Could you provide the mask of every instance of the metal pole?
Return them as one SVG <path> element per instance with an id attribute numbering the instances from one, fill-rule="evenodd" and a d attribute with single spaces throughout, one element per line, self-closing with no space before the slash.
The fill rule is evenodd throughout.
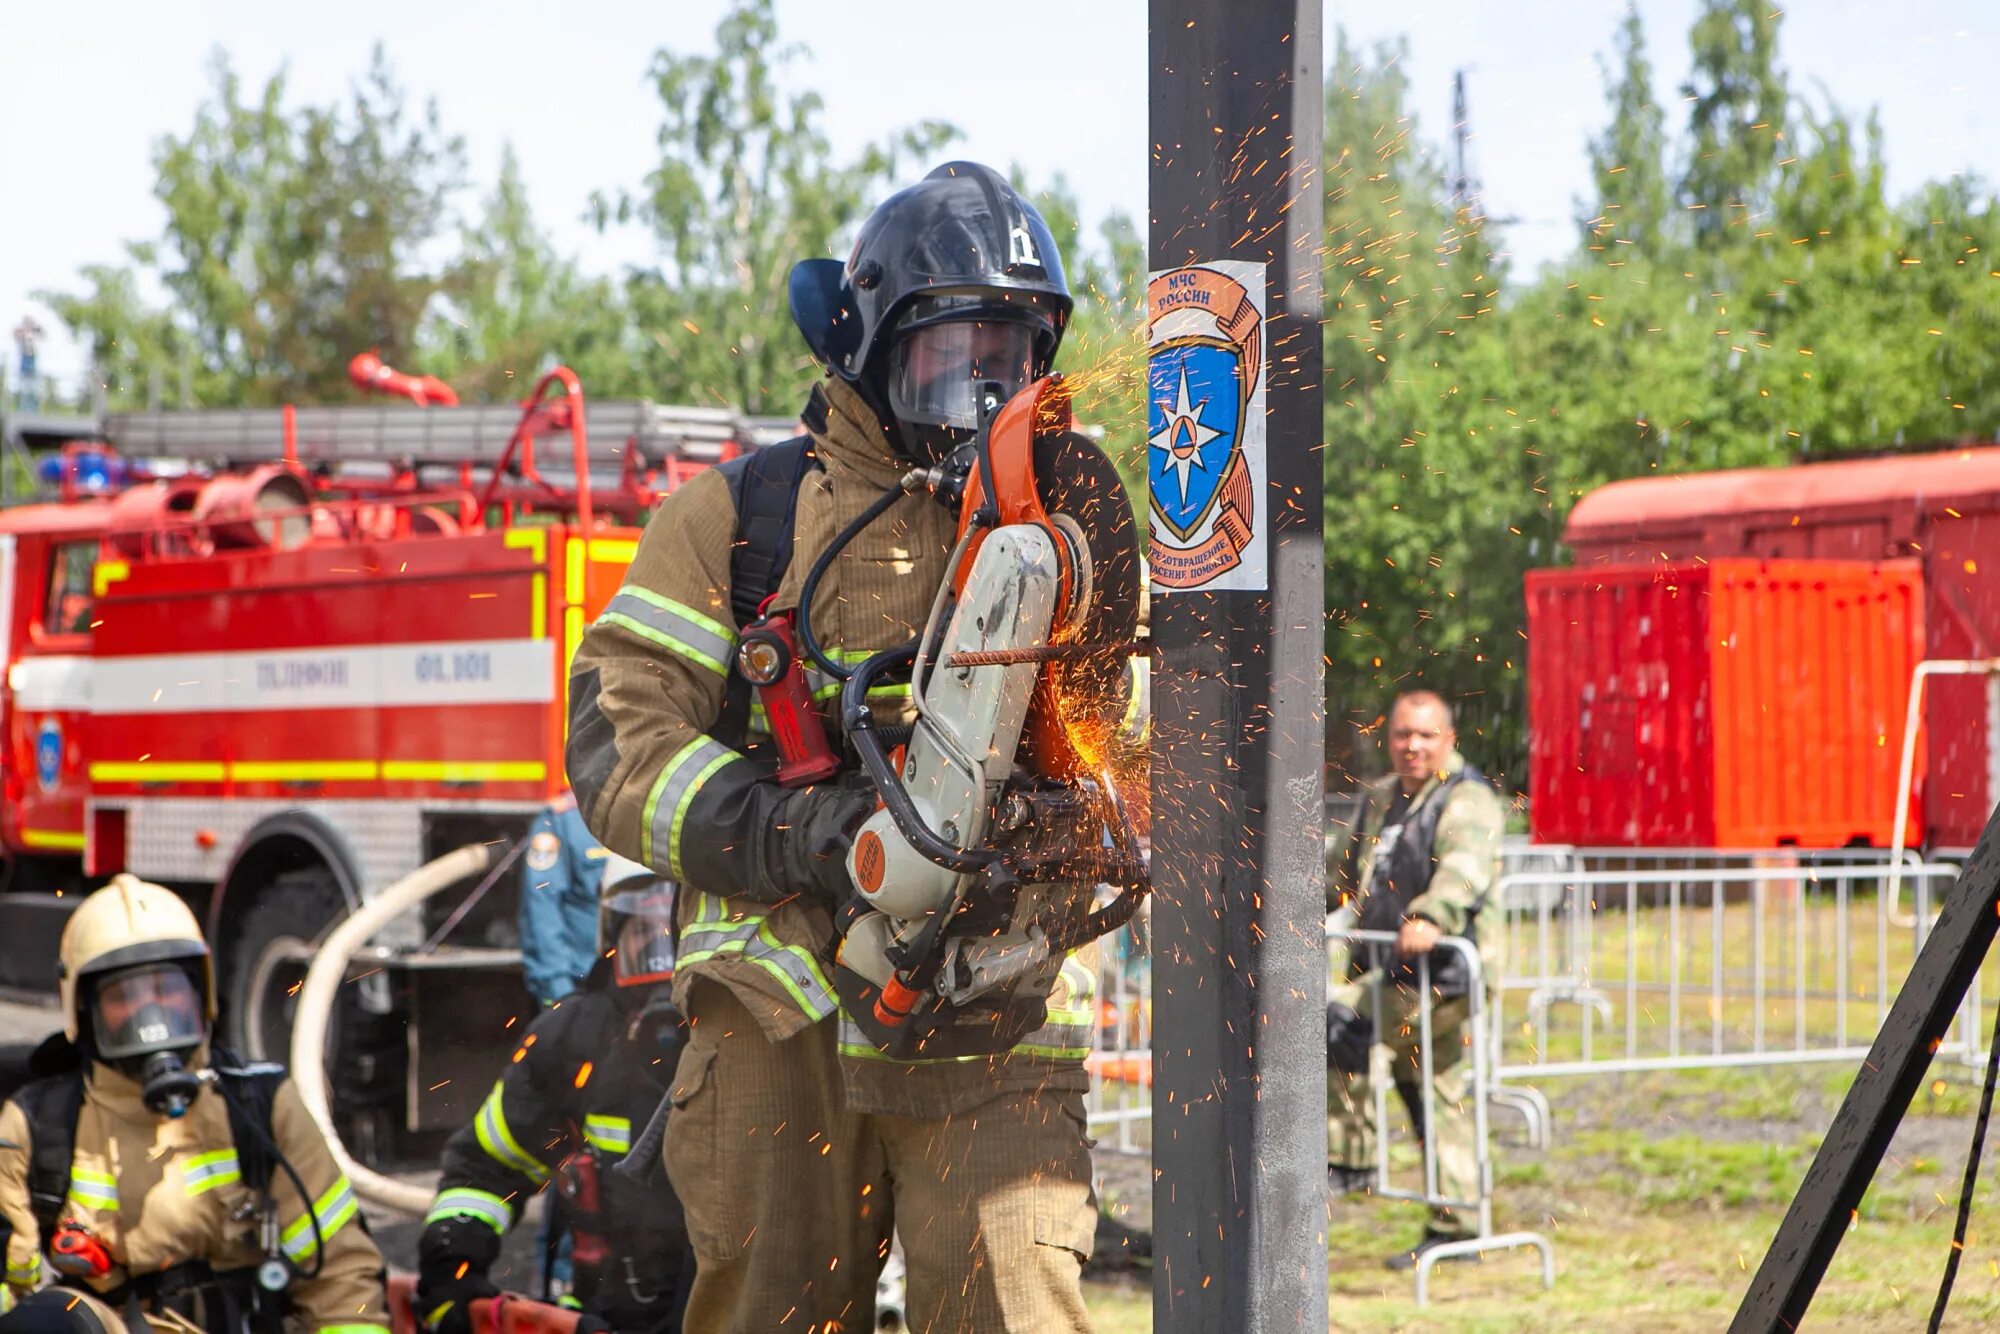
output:
<path id="1" fill-rule="evenodd" d="M 1154 347 L 1149 389 L 1149 469 L 1153 506 L 1155 1021 L 1154 1033 L 1155 1327 L 1163 1331 L 1327 1329 L 1323 886 L 1324 758 L 1321 278 L 1323 101 L 1320 0 L 1149 0 L 1151 264 L 1156 273 L 1147 311 Z M 1225 376 L 1181 401 L 1190 374 L 1167 386 L 1166 269 L 1211 283 L 1224 343 L 1256 361 L 1243 396 L 1262 386 L 1262 484 L 1229 491 L 1202 516 L 1186 506 L 1234 457 L 1206 452 L 1239 384 Z M 1248 523 L 1221 536 L 1243 558 L 1227 578 L 1205 580 L 1190 572 L 1214 568 L 1220 511 L 1248 500 Z M 1162 496 L 1173 494 L 1195 527 L 1170 534 L 1163 524 Z M 1257 413 L 1245 409 L 1238 433 L 1258 437 Z M 1261 301 L 1262 321 L 1248 318 L 1239 299 Z M 1183 343 L 1184 370 L 1204 355 Z M 1191 274 L 1187 267 L 1246 260 Z"/>

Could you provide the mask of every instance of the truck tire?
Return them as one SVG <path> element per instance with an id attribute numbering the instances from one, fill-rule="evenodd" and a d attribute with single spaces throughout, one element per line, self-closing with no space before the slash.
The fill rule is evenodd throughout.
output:
<path id="1" fill-rule="evenodd" d="M 280 873 L 253 900 L 226 938 L 222 952 L 222 1030 L 226 1042 L 248 1059 L 288 1063 L 296 998 L 314 946 L 348 911 L 334 873 L 321 865 Z M 332 1019 L 324 1056 L 333 1115 L 345 1143 L 359 1160 L 378 1165 L 392 1154 L 402 1117 L 403 1075 L 407 1065 L 403 1016 L 396 1012 L 377 1014 L 362 1005 L 359 986 L 347 986 Z"/>

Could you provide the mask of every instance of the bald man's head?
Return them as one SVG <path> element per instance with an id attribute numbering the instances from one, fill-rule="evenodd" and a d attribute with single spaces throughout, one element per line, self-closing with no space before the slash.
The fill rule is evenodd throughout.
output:
<path id="1" fill-rule="evenodd" d="M 1392 767 L 1405 792 L 1414 793 L 1439 772 L 1457 743 L 1451 707 L 1439 694 L 1427 689 L 1416 689 L 1399 694 L 1390 711 L 1387 742 Z"/>

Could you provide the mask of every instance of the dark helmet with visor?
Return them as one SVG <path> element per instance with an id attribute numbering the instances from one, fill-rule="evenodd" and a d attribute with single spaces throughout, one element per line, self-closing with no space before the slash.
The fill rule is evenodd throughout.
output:
<path id="1" fill-rule="evenodd" d="M 675 884 L 642 865 L 614 855 L 607 859 L 599 899 L 599 950 L 610 962 L 616 988 L 650 988 L 672 982 L 676 953 L 674 930 Z"/>
<path id="2" fill-rule="evenodd" d="M 1041 215 L 1000 174 L 978 163 L 951 162 L 883 202 L 864 223 L 846 264 L 830 259 L 803 260 L 793 267 L 789 291 L 793 315 L 814 356 L 835 374 L 855 385 L 890 430 L 895 446 L 911 461 L 930 462 L 969 436 L 979 423 L 986 386 L 997 385 L 1002 400 L 1049 370 L 1073 310 L 1058 248 Z"/>

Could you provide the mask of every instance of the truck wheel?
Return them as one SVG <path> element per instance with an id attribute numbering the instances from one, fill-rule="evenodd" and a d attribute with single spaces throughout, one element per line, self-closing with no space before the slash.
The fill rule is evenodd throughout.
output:
<path id="1" fill-rule="evenodd" d="M 222 1014 L 224 1038 L 247 1059 L 289 1063 L 297 997 L 317 943 L 347 913 L 346 902 L 331 871 L 317 866 L 281 873 L 259 893 L 224 942 Z M 406 1061 L 402 1015 L 370 1013 L 361 1003 L 360 987 L 347 985 L 333 1011 L 325 1054 L 331 1110 L 350 1151 L 365 1161 L 379 1161 L 389 1150 L 401 1120 L 402 1076 Z"/>

